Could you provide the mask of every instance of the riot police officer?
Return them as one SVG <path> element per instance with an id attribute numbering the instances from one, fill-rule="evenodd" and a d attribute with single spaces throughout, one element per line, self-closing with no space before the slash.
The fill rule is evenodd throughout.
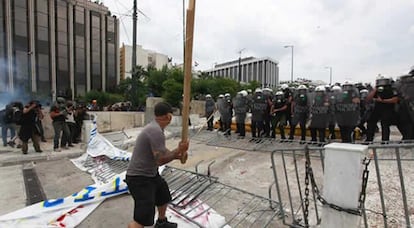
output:
<path id="1" fill-rule="evenodd" d="M 332 112 L 330 115 L 329 124 L 328 122 L 329 135 L 329 139 L 334 140 L 336 139 L 336 135 L 335 128 L 337 123 L 336 120 L 335 116 L 335 112 Z M 330 101 L 332 106 L 334 106 L 336 102 L 336 97 L 340 95 L 342 92 L 342 88 L 339 86 L 336 85 L 331 88 L 330 97 Z"/>
<path id="2" fill-rule="evenodd" d="M 239 138 L 244 138 L 245 136 L 245 120 L 248 109 L 247 91 L 243 90 L 239 92 L 238 93 L 235 98 L 233 103 L 234 105 L 234 110 L 236 119 L 237 131 L 235 132 L 239 133 Z"/>
<path id="3" fill-rule="evenodd" d="M 205 115 L 207 119 L 207 130 L 212 131 L 213 129 L 213 125 L 214 115 L 213 115 L 216 109 L 215 107 L 215 103 L 211 95 L 209 94 L 206 95 L 205 111 Z"/>
<path id="4" fill-rule="evenodd" d="M 252 110 L 251 125 L 251 129 L 252 137 L 254 138 L 259 137 L 259 138 L 263 135 L 264 120 L 266 113 L 267 115 L 266 111 L 268 106 L 266 98 L 263 96 L 261 88 L 257 88 L 254 95 L 253 99 Z"/>
<path id="5" fill-rule="evenodd" d="M 287 106 L 287 102 L 285 98 L 284 93 L 281 91 L 277 91 L 272 101 L 272 105 L 270 113 L 272 117 L 271 124 L 271 136 L 272 138 L 276 138 L 276 128 L 277 126 L 280 132 L 281 138 L 283 141 L 285 138 L 286 113 Z"/>
<path id="6" fill-rule="evenodd" d="M 219 120 L 219 131 L 223 131 L 224 127 L 223 126 L 222 116 L 221 111 L 223 110 L 222 106 L 224 105 L 224 96 L 223 94 L 219 94 L 218 99 L 217 97 L 216 108 L 218 110 L 220 115 Z"/>
<path id="7" fill-rule="evenodd" d="M 324 86 L 319 86 L 315 88 L 315 96 L 312 103 L 310 110 L 311 118 L 310 126 L 311 136 L 311 141 L 316 142 L 317 140 L 317 133 L 319 137 L 319 142 L 321 143 L 325 142 L 325 131 L 328 125 L 329 115 L 332 110 L 331 109 L 329 97 L 327 96 L 326 91 Z"/>
<path id="8" fill-rule="evenodd" d="M 309 116 L 309 99 L 307 89 L 308 88 L 304 85 L 300 85 L 297 89 L 297 93 L 294 97 L 294 98 L 291 104 L 291 109 L 292 109 L 290 113 L 293 113 L 292 121 L 291 122 L 290 129 L 289 140 L 293 140 L 294 138 L 295 131 L 297 124 L 299 124 L 301 132 L 301 141 L 305 141 L 306 139 L 306 123 Z"/>
<path id="9" fill-rule="evenodd" d="M 372 142 L 375 134 L 375 130 L 377 122 L 381 120 L 382 141 L 389 141 L 390 133 L 390 127 L 396 114 L 394 110 L 395 105 L 398 101 L 398 95 L 396 90 L 392 86 L 392 79 L 381 76 L 376 79 L 376 86 L 368 95 L 366 100 L 369 101 L 374 100 L 374 108 L 367 122 L 367 135 L 366 142 Z"/>
<path id="10" fill-rule="evenodd" d="M 335 112 L 335 118 L 340 130 L 341 138 L 343 143 L 350 143 L 353 141 L 352 134 L 355 128 L 359 122 L 360 112 L 360 102 L 359 95 L 358 91 L 352 82 L 348 81 L 345 81 L 342 86 L 342 92 L 338 94 L 335 98 L 335 106 L 334 104 Z"/>
<path id="11" fill-rule="evenodd" d="M 357 126 L 361 131 L 362 136 L 365 137 L 367 132 L 365 125 L 365 124 L 367 121 L 367 111 L 370 109 L 369 106 L 371 104 L 367 103 L 366 98 L 368 95 L 369 91 L 367 89 L 363 89 L 359 91 L 360 95 L 360 120 L 358 125 Z"/>
<path id="12" fill-rule="evenodd" d="M 267 103 L 266 114 L 265 112 L 264 119 L 264 133 L 265 137 L 270 137 L 271 123 L 272 116 L 271 115 L 270 110 L 272 106 L 272 98 L 273 94 L 272 93 L 273 91 L 269 88 L 264 88 L 262 91 L 264 96 Z"/>
<path id="13" fill-rule="evenodd" d="M 414 139 L 414 124 L 413 120 L 414 115 L 412 115 L 413 110 L 412 110 L 414 90 L 414 80 L 413 75 L 404 75 L 399 78 L 395 84 L 395 88 L 397 89 L 399 97 L 398 114 L 398 119 L 397 126 L 402 135 L 402 140 L 410 140 Z"/>
<path id="14" fill-rule="evenodd" d="M 224 96 L 223 104 L 220 111 L 223 124 L 223 127 L 224 135 L 229 136 L 231 135 L 231 127 L 233 112 L 233 105 L 230 94 L 228 93 L 227 92 Z"/>
<path id="15" fill-rule="evenodd" d="M 287 84 L 283 84 L 282 83 L 281 88 L 284 94 L 286 102 L 287 102 L 286 117 L 287 117 L 286 120 L 290 127 L 292 124 L 292 107 L 293 94 L 288 85 Z"/>

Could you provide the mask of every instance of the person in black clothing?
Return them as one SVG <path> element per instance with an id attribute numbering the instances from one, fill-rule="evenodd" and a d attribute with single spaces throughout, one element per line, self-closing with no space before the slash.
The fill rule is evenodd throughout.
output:
<path id="1" fill-rule="evenodd" d="M 36 152 L 43 152 L 40 148 L 39 142 L 41 137 L 40 135 L 40 131 L 37 125 L 36 126 L 37 119 L 41 116 L 40 112 L 41 112 L 39 105 L 37 101 L 31 101 L 24 107 L 23 112 L 20 123 L 21 127 L 19 133 L 20 140 L 22 141 L 22 150 L 23 154 L 27 154 L 28 152 L 28 140 L 31 139 Z"/>
<path id="2" fill-rule="evenodd" d="M 286 115 L 286 109 L 288 108 L 287 104 L 287 100 L 285 100 L 284 94 L 282 91 L 278 91 L 275 95 L 272 101 L 272 105 L 271 110 L 270 112 L 272 117 L 271 126 L 271 136 L 272 138 L 276 138 L 276 127 L 278 127 L 280 132 L 281 138 L 283 140 L 285 139 L 285 135 Z"/>
<path id="3" fill-rule="evenodd" d="M 381 124 L 382 140 L 384 142 L 389 141 L 390 133 L 390 127 L 393 123 L 393 119 L 396 115 L 394 110 L 395 106 L 399 101 L 397 92 L 392 86 L 392 78 L 387 78 L 380 76 L 376 81 L 376 87 L 369 94 L 366 99 L 368 102 L 372 100 L 374 101 L 374 108 L 367 122 L 367 135 L 366 142 L 372 142 L 375 134 L 375 130 L 377 122 L 381 120 Z"/>
<path id="4" fill-rule="evenodd" d="M 59 141 L 61 132 L 63 132 L 60 142 L 61 147 L 67 149 L 66 145 L 68 141 L 68 137 L 70 137 L 70 132 L 68 127 L 65 121 L 66 119 L 67 112 L 66 107 L 66 101 L 62 98 L 59 97 L 54 105 L 51 106 L 50 111 L 50 117 L 52 118 L 53 122 L 52 122 L 55 134 L 54 137 L 54 151 L 56 152 L 60 152 L 59 145 Z"/>
<path id="5" fill-rule="evenodd" d="M 291 104 L 291 112 L 293 115 L 292 121 L 290 127 L 290 131 L 289 140 L 293 140 L 294 139 L 295 129 L 297 124 L 301 125 L 300 126 L 301 134 L 301 140 L 303 143 L 306 139 L 306 123 L 309 116 L 309 100 L 307 88 L 305 85 L 300 85 L 298 88 L 298 92 L 295 96 Z"/>

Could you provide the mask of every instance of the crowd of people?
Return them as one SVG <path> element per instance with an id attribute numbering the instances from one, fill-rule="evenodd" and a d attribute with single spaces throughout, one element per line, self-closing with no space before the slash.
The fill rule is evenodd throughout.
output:
<path id="1" fill-rule="evenodd" d="M 341 84 L 318 86 L 314 88 L 309 88 L 305 85 L 300 85 L 295 88 L 291 88 L 286 84 L 281 85 L 280 89 L 274 93 L 272 89 L 266 88 L 257 88 L 254 93 L 250 90 L 241 90 L 233 99 L 229 93 L 218 96 L 216 103 L 210 94 L 206 95 L 205 114 L 208 120 L 207 130 L 213 130 L 214 113 L 218 111 L 220 118 L 220 126 L 219 131 L 223 131 L 226 136 L 231 135 L 231 126 L 233 117 L 235 117 L 237 138 L 244 138 L 246 134 L 245 125 L 247 113 L 251 112 L 251 135 L 253 139 L 266 137 L 275 139 L 278 131 L 282 141 L 295 140 L 296 126 L 299 126 L 301 144 L 306 142 L 306 130 L 310 129 L 311 141 L 323 143 L 327 140 L 333 140 L 338 137 L 335 133 L 335 129 L 339 128 L 341 141 L 345 143 L 353 143 L 355 139 L 355 129 L 359 130 L 363 139 L 367 143 L 373 142 L 375 134 L 379 129 L 377 125 L 380 121 L 381 129 L 381 138 L 384 143 L 390 141 L 390 126 L 396 125 L 402 136 L 401 140 L 410 140 L 414 139 L 414 78 L 414 68 L 408 74 L 401 76 L 396 80 L 381 76 L 377 77 L 375 86 L 347 81 Z M 285 136 L 285 128 L 288 124 L 291 130 Z M 329 131 L 329 135 L 324 134 Z"/>
<path id="2" fill-rule="evenodd" d="M 21 148 L 23 154 L 28 154 L 28 143 L 31 139 L 35 151 L 40 153 L 43 152 L 39 145 L 41 141 L 46 142 L 42 121 L 45 117 L 42 106 L 38 100 L 32 100 L 25 105 L 21 102 L 10 102 L 4 109 L 0 111 L 0 123 L 2 130 L 2 139 L 4 148 L 8 146 Z M 67 149 L 74 146 L 73 144 L 79 143 L 81 139 L 81 131 L 83 122 L 88 116 L 86 112 L 86 106 L 78 104 L 78 105 L 71 101 L 67 101 L 63 97 L 58 97 L 54 103 L 50 107 L 49 117 L 51 118 L 54 131 L 53 148 L 54 152 L 59 152 L 63 149 Z M 10 139 L 8 141 L 8 135 L 10 135 Z"/>

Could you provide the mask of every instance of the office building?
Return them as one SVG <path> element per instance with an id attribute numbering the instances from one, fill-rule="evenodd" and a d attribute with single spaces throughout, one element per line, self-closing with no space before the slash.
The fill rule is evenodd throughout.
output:
<path id="1" fill-rule="evenodd" d="M 136 51 L 137 61 L 135 65 L 143 66 L 146 70 L 149 65 L 159 70 L 166 66 L 170 68 L 171 66 L 171 59 L 169 59 L 167 55 L 155 52 L 151 50 L 143 49 L 141 45 L 137 45 Z M 120 75 L 121 79 L 129 78 L 131 77 L 132 61 L 132 46 L 125 45 L 123 44 L 120 49 Z"/>
<path id="2" fill-rule="evenodd" d="M 278 85 L 279 79 L 279 73 L 278 62 L 268 57 L 264 58 L 246 57 L 248 58 L 242 58 L 240 62 L 237 60 L 227 62 L 218 64 L 215 64 L 214 68 L 205 72 L 214 77 L 225 77 L 230 78 L 243 83 L 248 83 L 252 81 L 257 81 L 262 84 L 262 87 L 274 87 Z"/>
<path id="3" fill-rule="evenodd" d="M 39 97 L 50 98 L 54 99 L 58 96 L 64 96 L 70 98 L 83 95 L 90 90 L 106 91 L 115 88 L 119 81 L 119 53 L 118 20 L 104 5 L 87 0 L 0 0 L 0 92 L 31 93 Z"/>

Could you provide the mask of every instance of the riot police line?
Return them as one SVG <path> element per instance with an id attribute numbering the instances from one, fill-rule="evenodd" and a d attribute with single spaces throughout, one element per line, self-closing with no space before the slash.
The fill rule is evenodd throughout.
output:
<path id="1" fill-rule="evenodd" d="M 309 89 L 306 85 L 300 85 L 296 88 L 290 88 L 285 83 L 275 93 L 269 88 L 257 88 L 254 92 L 249 90 L 242 90 L 232 99 L 230 94 L 220 95 L 215 103 L 211 95 L 207 95 L 206 109 L 210 110 L 206 115 L 210 122 L 208 130 L 212 130 L 211 118 L 216 109 L 220 115 L 220 126 L 219 131 L 223 131 L 226 136 L 231 135 L 231 122 L 234 115 L 236 122 L 236 132 L 239 138 L 245 138 L 245 121 L 248 112 L 251 116 L 251 132 L 252 140 L 259 138 L 279 138 L 283 141 L 295 140 L 296 127 L 299 126 L 299 142 L 306 143 L 306 131 L 310 130 L 311 142 L 324 143 L 328 140 L 335 140 L 340 136 L 342 143 L 353 143 L 356 139 L 355 132 L 358 131 L 363 143 L 372 143 L 375 135 L 381 128 L 381 141 L 386 144 L 390 139 L 390 126 L 396 126 L 401 134 L 401 140 L 414 140 L 414 68 L 408 74 L 395 78 L 380 76 L 376 79 L 375 86 L 347 81 L 341 84 L 337 83 L 332 86 L 327 85 Z M 290 126 L 290 131 L 285 135 L 285 126 Z M 335 135 L 338 128 L 340 135 Z M 280 135 L 276 136 L 277 128 Z M 327 136 L 325 132 L 330 132 Z"/>

